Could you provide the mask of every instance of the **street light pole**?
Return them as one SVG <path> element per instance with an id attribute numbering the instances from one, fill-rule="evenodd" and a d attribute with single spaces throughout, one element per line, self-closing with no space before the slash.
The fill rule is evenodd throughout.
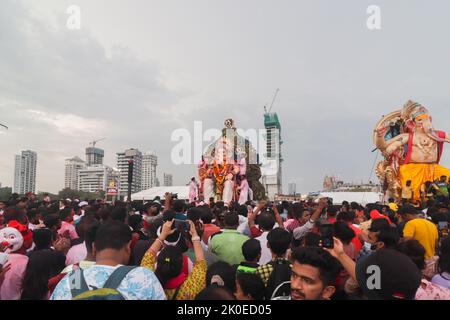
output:
<path id="1" fill-rule="evenodd" d="M 129 160 L 128 161 L 128 185 L 127 202 L 130 203 L 131 203 L 131 190 L 133 179 L 133 175 L 134 161 L 135 160 L 131 159 Z"/>

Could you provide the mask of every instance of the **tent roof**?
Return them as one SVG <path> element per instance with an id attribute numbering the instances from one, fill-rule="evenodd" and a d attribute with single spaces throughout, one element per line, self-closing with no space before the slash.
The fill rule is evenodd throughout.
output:
<path id="1" fill-rule="evenodd" d="M 152 200 L 158 196 L 163 200 L 166 192 L 178 194 L 178 199 L 183 200 L 189 199 L 189 186 L 164 186 L 160 187 L 155 187 L 135 193 L 131 195 L 131 200 Z"/>
<path id="2" fill-rule="evenodd" d="M 333 204 L 342 204 L 343 201 L 354 202 L 364 205 L 368 203 L 374 203 L 382 200 L 382 194 L 375 192 L 321 192 L 317 198 L 325 197 L 329 197 L 333 199 Z"/>

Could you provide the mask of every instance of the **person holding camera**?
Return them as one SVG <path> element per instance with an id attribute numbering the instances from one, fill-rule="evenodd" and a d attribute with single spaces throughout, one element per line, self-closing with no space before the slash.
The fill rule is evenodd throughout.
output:
<path id="1" fill-rule="evenodd" d="M 166 295 L 169 300 L 193 300 L 199 292 L 205 288 L 206 282 L 206 275 L 207 265 L 205 260 L 200 238 L 196 230 L 195 225 L 191 220 L 186 220 L 189 225 L 189 231 L 195 254 L 195 261 L 193 270 L 188 276 L 188 271 L 184 260 L 184 256 L 180 249 L 175 246 L 165 246 L 165 242 L 166 238 L 177 230 L 177 228 L 173 228 L 175 219 L 164 222 L 160 235 L 153 243 L 142 259 L 141 266 L 154 270 L 156 275 L 164 289 Z"/>

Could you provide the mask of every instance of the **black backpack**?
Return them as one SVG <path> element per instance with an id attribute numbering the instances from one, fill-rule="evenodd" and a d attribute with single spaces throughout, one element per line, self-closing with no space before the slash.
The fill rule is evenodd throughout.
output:
<path id="1" fill-rule="evenodd" d="M 270 275 L 267 283 L 265 295 L 265 300 L 270 300 L 275 292 L 275 297 L 284 296 L 290 296 L 290 286 L 291 270 L 291 266 L 289 261 L 282 259 L 274 261 L 269 262 L 273 266 L 273 270 Z"/>

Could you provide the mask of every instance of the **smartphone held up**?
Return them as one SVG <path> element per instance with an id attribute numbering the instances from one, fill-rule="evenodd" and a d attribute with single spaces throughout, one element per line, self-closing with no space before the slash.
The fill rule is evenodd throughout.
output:
<path id="1" fill-rule="evenodd" d="M 322 224 L 320 227 L 321 239 L 322 247 L 330 249 L 334 248 L 334 237 L 333 239 L 334 232 L 334 228 L 333 224 L 327 223 L 326 224 Z"/>

